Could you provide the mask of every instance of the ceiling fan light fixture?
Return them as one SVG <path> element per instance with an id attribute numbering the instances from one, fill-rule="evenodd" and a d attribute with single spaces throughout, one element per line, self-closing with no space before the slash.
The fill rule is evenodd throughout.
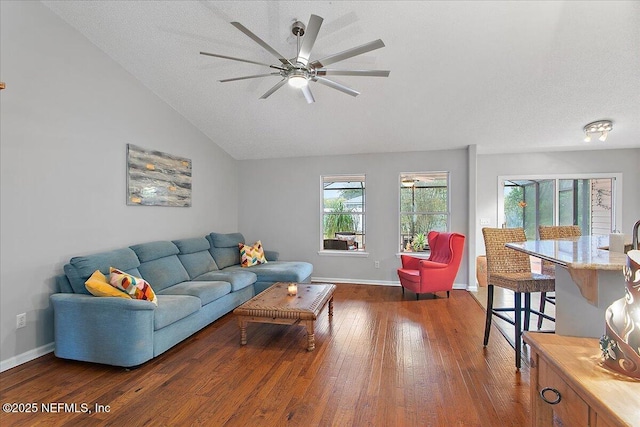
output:
<path id="1" fill-rule="evenodd" d="M 298 88 L 302 88 L 308 85 L 308 79 L 303 75 L 294 74 L 288 77 L 288 83 L 291 87 Z"/>

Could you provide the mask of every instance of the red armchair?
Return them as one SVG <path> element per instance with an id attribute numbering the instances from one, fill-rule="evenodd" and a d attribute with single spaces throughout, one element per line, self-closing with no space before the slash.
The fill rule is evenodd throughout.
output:
<path id="1" fill-rule="evenodd" d="M 401 255 L 402 268 L 398 269 L 398 273 L 403 293 L 406 288 L 416 293 L 416 300 L 421 293 L 434 293 L 440 291 L 447 291 L 448 298 L 458 271 L 462 258 L 465 236 L 458 233 L 444 233 L 432 231 L 427 235 L 431 253 L 429 259 L 425 260 L 407 255 Z"/>

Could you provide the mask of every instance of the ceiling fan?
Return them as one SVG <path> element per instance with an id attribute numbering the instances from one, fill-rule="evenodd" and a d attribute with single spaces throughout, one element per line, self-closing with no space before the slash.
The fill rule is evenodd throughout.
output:
<path id="1" fill-rule="evenodd" d="M 203 52 L 199 54 L 248 63 L 266 66 L 277 71 L 269 73 L 232 78 L 220 80 L 220 82 L 226 82 L 273 76 L 279 76 L 283 78 L 259 99 L 266 99 L 286 83 L 295 88 L 300 88 L 308 103 L 313 103 L 315 100 L 308 85 L 310 81 L 316 82 L 340 91 L 352 96 L 358 96 L 360 92 L 325 77 L 334 75 L 353 76 L 388 77 L 391 71 L 386 70 L 354 70 L 332 69 L 324 68 L 326 66 L 385 46 L 381 39 L 376 40 L 351 49 L 310 62 L 310 55 L 323 21 L 321 17 L 311 14 L 307 27 L 300 21 L 293 22 L 291 29 L 297 40 L 297 48 L 296 57 L 288 60 L 255 34 L 238 22 L 230 23 L 279 60 L 281 64 L 273 65 L 255 61 L 218 54 Z"/>

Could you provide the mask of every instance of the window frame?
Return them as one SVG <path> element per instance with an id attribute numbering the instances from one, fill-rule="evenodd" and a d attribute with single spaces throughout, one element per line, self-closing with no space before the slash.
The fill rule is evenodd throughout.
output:
<path id="1" fill-rule="evenodd" d="M 320 176 L 320 194 L 319 207 L 320 211 L 319 232 L 319 250 L 318 254 L 324 255 L 351 256 L 368 256 L 366 249 L 366 205 L 367 199 L 366 192 L 366 174 L 329 174 Z M 325 211 L 325 183 L 332 183 L 346 182 L 360 182 L 362 193 L 361 211 L 355 212 L 362 218 L 360 227 L 361 231 L 355 230 L 359 248 L 355 249 L 347 250 L 324 249 L 325 229 L 325 218 L 327 214 Z M 333 190 L 338 191 L 342 189 L 338 188 Z M 341 190 L 347 190 L 351 188 L 345 188 Z M 345 215 L 349 211 L 343 211 Z"/>
<path id="2" fill-rule="evenodd" d="M 429 252 L 418 252 L 405 250 L 405 242 L 402 226 L 402 220 L 404 215 L 442 215 L 446 217 L 446 228 L 445 232 L 449 232 L 451 228 L 451 171 L 439 170 L 441 171 L 405 172 L 399 173 L 398 188 L 398 211 L 399 215 L 398 220 L 398 243 L 400 247 L 399 254 L 412 254 L 417 257 Z M 402 189 L 408 186 L 404 184 L 409 180 L 413 180 L 415 182 L 421 178 L 430 177 L 437 177 L 442 175 L 446 175 L 446 186 L 436 186 L 442 188 L 446 188 L 446 211 L 402 211 Z M 428 241 L 425 249 L 428 250 Z M 424 189 L 429 187 L 420 187 Z"/>

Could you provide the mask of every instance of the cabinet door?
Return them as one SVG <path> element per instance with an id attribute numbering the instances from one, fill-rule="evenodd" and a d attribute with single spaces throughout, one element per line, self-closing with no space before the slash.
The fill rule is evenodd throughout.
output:
<path id="1" fill-rule="evenodd" d="M 550 406 L 553 413 L 553 426 L 590 426 L 589 411 L 589 407 L 547 364 L 542 358 L 540 360 L 537 389 L 539 393 L 546 388 L 554 390 L 547 390 L 544 394 L 546 400 L 551 401 L 558 400 L 557 404 L 543 403 Z M 541 396 L 538 398 L 544 401 Z"/>

